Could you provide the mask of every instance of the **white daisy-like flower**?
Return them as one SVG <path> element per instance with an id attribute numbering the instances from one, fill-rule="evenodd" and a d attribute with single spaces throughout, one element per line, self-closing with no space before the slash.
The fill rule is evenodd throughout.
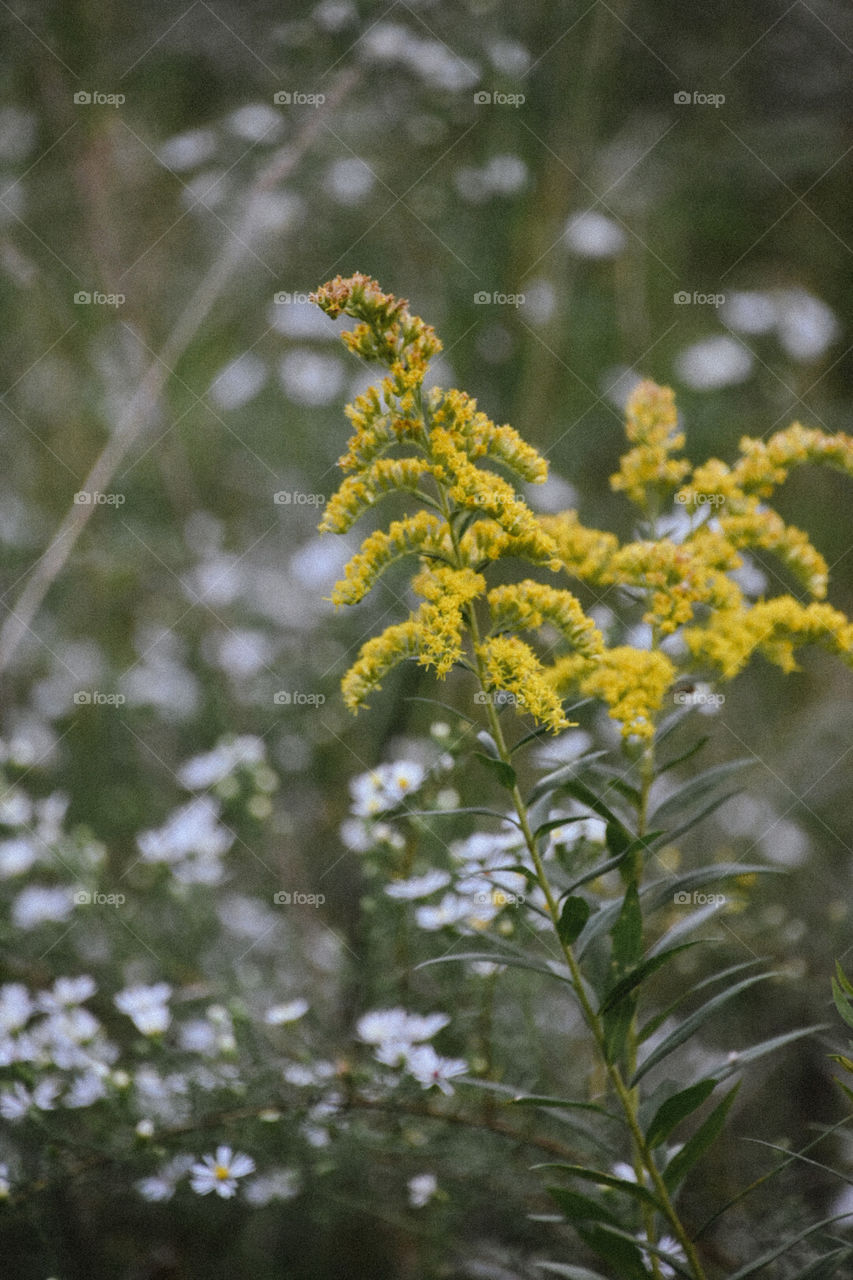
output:
<path id="1" fill-rule="evenodd" d="M 23 1119 L 33 1107 L 38 1110 L 52 1110 L 61 1086 L 56 1079 L 49 1077 L 40 1082 L 32 1092 L 19 1082 L 15 1082 L 10 1089 L 0 1093 L 0 1116 L 12 1122 Z"/>
<path id="2" fill-rule="evenodd" d="M 87 975 L 79 975 L 75 977 L 60 977 L 56 979 L 50 992 L 42 992 L 38 997 L 38 1007 L 46 1013 L 56 1013 L 72 1006 L 78 1005 L 91 997 L 96 992 L 96 984 L 93 978 Z"/>
<path id="3" fill-rule="evenodd" d="M 669 1235 L 663 1235 L 658 1242 L 658 1247 L 678 1262 L 686 1262 L 686 1256 L 682 1247 L 676 1239 Z M 657 1254 L 658 1269 L 663 1280 L 672 1280 L 677 1274 L 674 1268 Z M 643 1260 L 646 1266 L 651 1270 L 652 1263 L 650 1253 L 642 1248 Z"/>
<path id="4" fill-rule="evenodd" d="M 420 1045 L 407 1052 L 404 1068 L 426 1089 L 436 1085 L 445 1095 L 451 1096 L 454 1091 L 450 1083 L 451 1079 L 469 1071 L 468 1063 L 463 1060 L 442 1058 L 430 1045 Z"/>
<path id="5" fill-rule="evenodd" d="M 290 1200 L 300 1193 L 301 1181 L 298 1171 L 288 1169 L 281 1169 L 254 1179 L 246 1186 L 245 1197 L 248 1202 L 257 1207 L 263 1207 L 275 1200 Z"/>
<path id="6" fill-rule="evenodd" d="M 12 909 L 12 919 L 16 929 L 27 930 L 34 928 L 43 923 L 59 923 L 68 919 L 74 909 L 74 902 L 71 890 L 66 887 L 56 887 L 50 888 L 39 885 L 30 885 L 22 890 L 15 899 Z"/>
<path id="7" fill-rule="evenodd" d="M 198 1195 L 206 1195 L 213 1192 L 222 1198 L 231 1198 L 237 1191 L 237 1179 L 255 1171 L 255 1162 L 251 1157 L 238 1153 L 232 1153 L 231 1147 L 222 1145 L 217 1148 L 215 1156 L 208 1155 L 203 1157 L 201 1162 L 192 1165 L 190 1186 Z"/>
<path id="8" fill-rule="evenodd" d="M 412 1177 L 407 1184 L 409 1195 L 409 1203 L 412 1208 L 424 1208 L 436 1194 L 438 1189 L 437 1178 L 432 1174 L 426 1173 Z"/>
<path id="9" fill-rule="evenodd" d="M 360 1039 L 366 1043 L 378 1045 L 390 1040 L 399 1040 L 412 1044 L 430 1039 L 450 1022 L 450 1018 L 441 1012 L 428 1015 L 419 1015 L 409 1014 L 401 1008 L 372 1011 L 362 1016 L 357 1025 L 357 1032 Z"/>
<path id="10" fill-rule="evenodd" d="M 138 1192 L 149 1202 L 162 1202 L 170 1200 L 175 1192 L 177 1183 L 194 1165 L 193 1157 L 188 1155 L 179 1155 L 170 1160 L 157 1174 L 140 1180 L 134 1184 Z"/>
<path id="11" fill-rule="evenodd" d="M 385 891 L 386 895 L 397 900 L 414 900 L 426 897 L 446 886 L 450 881 L 450 875 L 446 872 L 439 870 L 434 870 L 421 876 L 393 882 L 386 886 Z"/>
<path id="12" fill-rule="evenodd" d="M 297 1021 L 307 1013 L 310 1007 L 309 1002 L 302 997 L 289 1002 L 273 1006 L 267 1010 L 264 1016 L 264 1020 L 267 1024 L 275 1026 L 287 1024 Z"/>
<path id="13" fill-rule="evenodd" d="M 384 774 L 384 786 L 386 794 L 394 803 L 398 803 L 411 793 L 417 791 L 422 784 L 426 775 L 425 769 L 419 764 L 407 761 L 400 761 L 386 766 Z"/>
<path id="14" fill-rule="evenodd" d="M 169 1026 L 172 1017 L 166 1004 L 173 991 L 169 984 L 160 982 L 150 986 L 140 985 L 124 989 L 114 997 L 114 1003 L 117 1008 L 131 1018 L 138 1030 L 145 1035 L 162 1034 Z"/>
<path id="15" fill-rule="evenodd" d="M 21 1029 L 26 1025 L 33 1010 L 33 1005 L 26 987 L 19 983 L 8 983 L 0 987 L 0 1032 L 12 1033 Z"/>
<path id="16" fill-rule="evenodd" d="M 445 894 L 438 906 L 423 905 L 415 909 L 415 918 L 417 926 L 425 931 L 436 931 L 448 926 L 456 924 L 465 919 L 470 910 L 469 904 L 463 899 L 452 893 Z"/>

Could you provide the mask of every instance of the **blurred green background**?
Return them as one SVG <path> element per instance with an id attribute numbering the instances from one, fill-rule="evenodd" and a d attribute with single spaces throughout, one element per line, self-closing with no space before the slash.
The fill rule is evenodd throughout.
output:
<path id="1" fill-rule="evenodd" d="M 436 326 L 446 345 L 435 378 L 471 391 L 494 420 L 509 421 L 550 458 L 553 479 L 535 500 L 542 510 L 578 505 L 584 522 L 630 533 L 630 509 L 607 484 L 624 444 L 620 408 L 640 373 L 675 386 L 692 459 L 731 457 L 742 434 L 763 435 L 796 419 L 832 431 L 853 429 L 851 130 L 853 11 L 839 0 L 685 4 L 590 0 L 259 3 L 11 2 L 0 11 L 0 296 L 4 337 L 0 359 L 3 735 L 71 797 L 70 814 L 106 843 L 115 869 L 133 858 L 135 833 L 162 820 L 174 802 L 176 763 L 230 731 L 260 734 L 284 780 L 273 819 L 257 837 L 275 863 L 326 885 L 329 925 L 350 942 L 359 938 L 358 865 L 335 835 L 346 808 L 345 782 L 429 720 L 394 694 L 428 691 L 406 672 L 355 722 L 341 708 L 337 683 L 360 639 L 403 614 L 397 577 L 347 617 L 322 602 L 354 542 L 315 535 L 320 503 L 333 491 L 347 430 L 341 407 L 369 378 L 336 342 L 336 328 L 307 303 L 307 292 L 336 273 L 368 272 Z M 759 756 L 749 801 L 727 809 L 703 839 L 741 854 L 750 848 L 793 873 L 760 891 L 729 942 L 792 966 L 801 1000 L 789 1010 L 756 1005 L 743 1016 L 767 1032 L 826 1014 L 828 972 L 850 945 L 850 674 L 812 656 L 794 678 L 757 665 L 731 688 L 723 713 L 707 723 L 715 757 Z M 850 613 L 853 600 L 850 487 L 840 475 L 801 472 L 781 493 L 781 514 L 810 532 L 831 566 L 830 602 Z M 812 1044 L 753 1102 L 777 1137 L 834 1114 L 824 1053 Z M 78 528 L 73 499 L 110 440 L 115 464 Z M 30 617 L 20 594 L 59 549 L 69 553 Z M 122 718 L 74 703 L 75 692 L 96 685 L 127 697 Z M 324 694 L 324 706 L 275 703 L 279 690 Z M 776 590 L 782 572 L 771 560 L 754 567 Z M 355 1215 L 353 1258 L 366 1225 Z M 12 653 L 16 615 L 28 623 Z"/>

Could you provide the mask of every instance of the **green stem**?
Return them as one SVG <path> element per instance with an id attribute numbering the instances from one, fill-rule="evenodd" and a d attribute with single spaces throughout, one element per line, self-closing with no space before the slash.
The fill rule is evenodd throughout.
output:
<path id="1" fill-rule="evenodd" d="M 561 936 L 559 929 L 559 903 L 550 884 L 530 823 L 526 805 L 516 781 L 511 792 L 520 828 L 535 870 L 536 878 L 546 900 L 548 911 L 569 970 L 575 995 L 615 1094 L 623 1111 L 639 1165 L 647 1174 L 663 1213 L 675 1237 L 681 1246 L 695 1280 L 707 1280 L 693 1244 L 679 1216 L 645 1139 L 638 1117 L 639 1095 L 627 1085 L 617 1064 L 608 1061 L 603 1025 L 590 1000 L 579 965 L 572 948 Z M 481 653 L 481 632 L 474 603 L 468 608 L 468 622 L 473 650 L 474 666 L 482 692 L 489 694 L 487 674 Z M 654 774 L 654 759 L 649 747 L 644 754 L 640 804 L 638 814 L 640 834 L 644 832 L 648 798 Z M 511 768 L 511 758 L 497 711 L 491 699 L 487 697 L 485 704 L 490 727 L 500 759 Z M 457 567 L 464 567 L 464 562 L 451 517 L 450 505 L 443 487 L 439 486 L 441 504 L 450 532 Z M 650 1244 L 657 1243 L 653 1221 L 647 1224 L 647 1238 Z M 653 1275 L 660 1277 L 660 1267 L 656 1255 L 651 1255 Z"/>
<path id="2" fill-rule="evenodd" d="M 590 1001 L 579 965 L 571 946 L 562 939 L 557 928 L 559 917 L 559 905 L 552 889 L 530 825 L 527 809 L 517 782 L 512 789 L 513 802 L 526 845 L 535 869 L 537 881 L 545 897 L 553 924 L 571 976 L 574 990 L 585 1021 L 592 1035 L 612 1086 L 622 1108 L 639 1162 L 648 1175 L 664 1214 L 685 1255 L 696 1280 L 705 1280 L 705 1274 L 694 1247 L 674 1205 L 643 1134 L 638 1117 L 639 1098 L 636 1091 L 629 1088 L 616 1064 L 608 1062 L 603 1026 Z M 491 731 L 501 759 L 507 764 L 511 762 L 498 713 L 492 702 L 487 700 L 486 705 Z M 473 608 L 470 612 L 470 624 L 476 666 L 482 689 L 486 691 L 485 671 L 479 651 L 480 637 L 478 622 Z M 652 1255 L 653 1274 L 660 1274 L 656 1256 Z M 649 1243 L 655 1243 L 653 1228 Z M 647 798 L 650 781 L 644 791 Z"/>

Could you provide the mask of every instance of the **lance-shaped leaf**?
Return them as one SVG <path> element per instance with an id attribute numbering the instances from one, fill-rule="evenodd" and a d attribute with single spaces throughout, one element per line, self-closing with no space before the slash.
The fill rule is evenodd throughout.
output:
<path id="1" fill-rule="evenodd" d="M 588 921 L 592 911 L 590 903 L 585 899 L 579 896 L 571 896 L 565 899 L 557 925 L 557 931 L 562 942 L 567 946 L 572 946 L 582 932 Z"/>
<path id="2" fill-rule="evenodd" d="M 844 1214 L 826 1218 L 794 1235 L 787 1238 L 771 1250 L 765 1253 L 730 1276 L 727 1280 L 747 1280 L 758 1273 L 769 1263 L 784 1255 L 796 1244 L 818 1231 L 850 1215 Z M 798 1280 L 803 1280 L 802 1273 Z"/>
<path id="3" fill-rule="evenodd" d="M 764 961 L 759 958 L 748 961 L 741 962 L 717 973 L 712 974 L 692 986 L 685 989 L 665 1008 L 648 1021 L 638 1032 L 637 1038 L 638 1044 L 644 1043 L 669 1017 L 676 1008 L 686 999 L 709 987 L 724 981 Z"/>
<path id="4" fill-rule="evenodd" d="M 653 1149 L 665 1141 L 678 1124 L 702 1105 L 713 1091 L 718 1081 L 712 1078 L 706 1078 L 671 1096 L 656 1111 L 646 1131 L 646 1141 L 649 1148 Z"/>
<path id="5" fill-rule="evenodd" d="M 628 996 L 647 978 L 674 956 L 687 949 L 700 945 L 701 939 L 680 944 L 669 949 L 647 958 L 630 970 L 604 993 L 598 1012 L 602 1015 L 608 1012 Z"/>
<path id="6" fill-rule="evenodd" d="M 758 763 L 754 758 L 742 758 L 712 767 L 691 779 L 665 800 L 655 809 L 650 818 L 650 825 L 665 826 L 673 820 L 682 817 L 684 811 L 694 804 L 704 801 L 717 787 L 720 782 Z"/>
<path id="7" fill-rule="evenodd" d="M 649 1056 L 636 1071 L 631 1082 L 632 1087 L 653 1067 L 659 1063 L 694 1034 L 715 1012 L 744 991 L 762 981 L 781 976 L 778 972 L 770 972 L 749 977 L 713 997 L 686 1018 Z"/>
<path id="8" fill-rule="evenodd" d="M 534 1169 L 552 1169 L 559 1170 L 577 1178 L 619 1191 L 659 1212 L 663 1211 L 660 1203 L 651 1191 L 636 1182 L 584 1166 L 564 1163 L 545 1163 L 531 1166 Z"/>
<path id="9" fill-rule="evenodd" d="M 739 1081 L 712 1111 L 696 1132 L 669 1163 L 663 1173 L 663 1179 L 668 1191 L 672 1192 L 676 1189 L 692 1167 L 712 1144 L 722 1130 L 729 1110 L 740 1086 Z"/>

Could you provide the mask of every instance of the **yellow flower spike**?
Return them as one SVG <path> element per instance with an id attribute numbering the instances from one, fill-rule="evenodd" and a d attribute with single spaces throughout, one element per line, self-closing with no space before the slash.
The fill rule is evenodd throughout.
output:
<path id="1" fill-rule="evenodd" d="M 562 709 L 561 701 L 546 670 L 530 647 L 516 636 L 500 635 L 485 641 L 479 648 L 479 654 L 484 663 L 488 688 L 512 693 L 518 714 L 529 713 L 555 733 L 571 726 Z"/>
<path id="2" fill-rule="evenodd" d="M 432 473 L 433 469 L 426 459 L 412 457 L 390 459 L 380 458 L 367 469 L 345 479 L 327 505 L 319 528 L 321 532 L 345 533 L 361 515 L 378 501 L 384 494 L 399 490 L 416 491 L 423 476 Z"/>
<path id="3" fill-rule="evenodd" d="M 576 511 L 568 511 L 556 516 L 543 516 L 539 518 L 540 526 L 555 542 L 559 559 L 570 575 L 586 582 L 600 583 L 612 557 L 619 548 L 618 539 L 612 533 L 586 528 L 580 524 Z"/>
<path id="4" fill-rule="evenodd" d="M 494 627 L 502 629 L 537 629 L 550 622 L 577 652 L 588 658 L 597 659 L 603 651 L 602 637 L 596 626 L 584 613 L 577 599 L 568 591 L 553 588 L 531 580 L 525 580 L 520 583 L 496 587 L 489 592 L 487 598 L 493 617 Z"/>
<path id="5" fill-rule="evenodd" d="M 362 646 L 357 660 L 344 676 L 341 686 L 344 702 L 348 709 L 354 713 L 364 706 L 370 693 L 381 688 L 381 682 L 392 669 L 408 658 L 418 655 L 422 638 L 418 624 L 410 618 L 403 623 L 392 625 L 379 635 L 370 639 Z"/>
<path id="6" fill-rule="evenodd" d="M 685 629 L 684 639 L 691 653 L 697 661 L 714 665 L 727 680 L 738 674 L 757 650 L 788 673 L 797 669 L 793 650 L 814 642 L 839 657 L 848 665 L 853 666 L 853 626 L 844 615 L 827 604 L 813 602 L 805 607 L 788 595 L 760 602 L 750 608 L 723 612 L 713 616 L 704 627 Z"/>
<path id="7" fill-rule="evenodd" d="M 620 544 L 614 534 L 582 526 L 575 511 L 539 518 L 503 476 L 480 464 L 494 462 L 528 483 L 546 479 L 547 462 L 509 426 L 497 426 L 461 390 L 422 389 L 429 362 L 441 346 L 432 329 L 368 277 L 358 274 L 323 285 L 314 298 L 332 317 L 345 313 L 358 322 L 343 339 L 361 358 L 381 361 L 388 373 L 346 409 L 355 431 L 339 464 L 348 474 L 328 504 L 320 528 L 342 533 L 386 493 L 403 492 L 418 508 L 367 537 L 332 593 L 335 604 L 358 603 L 390 564 L 407 554 L 418 556 L 419 566 L 411 585 L 422 600 L 415 613 L 365 644 L 343 682 L 344 702 L 355 712 L 395 665 L 411 658 L 444 677 L 456 662 L 470 665 L 478 599 L 489 609 L 491 636 L 476 645 L 486 686 L 513 694 L 518 708 L 555 732 L 567 725 L 561 699 L 570 692 L 602 699 L 627 738 L 650 739 L 676 674 L 704 666 L 732 679 L 757 652 L 787 671 L 796 669 L 796 650 L 815 642 L 853 666 L 853 624 L 821 599 L 827 591 L 827 565 L 804 532 L 762 504 L 797 464 L 822 463 L 853 475 L 853 439 L 793 425 L 763 440 L 743 439 L 733 466 L 712 458 L 690 472 L 690 463 L 672 455 L 683 446 L 671 390 L 646 381 L 637 387 L 626 409 L 629 449 L 611 483 L 653 517 L 667 489 L 695 517 L 677 535 Z M 654 642 L 651 651 L 624 645 L 609 649 L 573 594 L 530 579 L 489 588 L 482 571 L 510 556 L 568 574 L 604 594 L 621 587 L 643 602 Z M 805 605 L 784 594 L 752 604 L 734 577 L 748 549 L 768 551 L 779 557 L 815 599 Z M 566 648 L 547 666 L 515 632 L 551 627 Z M 676 662 L 655 646 L 676 632 L 685 656 Z"/>
<path id="8" fill-rule="evenodd" d="M 645 380 L 637 386 L 629 398 L 626 408 L 626 434 L 636 447 L 628 451 L 621 460 L 619 471 L 610 478 L 613 489 L 623 491 L 636 504 L 645 509 L 649 506 L 649 491 L 655 489 L 675 489 L 690 470 L 690 464 L 685 460 L 671 458 L 670 454 L 684 447 L 684 435 L 676 430 L 677 416 L 672 389 Z"/>
<path id="9" fill-rule="evenodd" d="M 636 649 L 628 646 L 620 646 L 606 651 L 596 665 L 580 678 L 579 689 L 584 695 L 601 697 L 608 705 L 610 716 L 622 723 L 622 736 L 649 739 L 654 735 L 656 717 L 663 705 L 664 699 L 677 673 L 675 665 L 661 652 Z"/>
<path id="10" fill-rule="evenodd" d="M 470 568 L 458 569 L 445 565 L 432 565 L 412 579 L 412 588 L 427 601 L 419 609 L 416 617 L 422 636 L 419 660 L 425 666 L 434 666 L 439 677 L 443 677 L 463 655 L 463 639 L 466 623 L 464 611 L 473 600 L 485 592 L 485 579 Z"/>
<path id="11" fill-rule="evenodd" d="M 447 523 L 430 513 L 422 511 L 413 516 L 390 524 L 388 531 L 378 530 L 365 539 L 360 550 L 346 565 L 344 579 L 335 584 L 331 599 L 336 606 L 357 603 L 367 595 L 377 580 L 391 564 L 409 554 L 441 554 L 448 531 Z"/>

